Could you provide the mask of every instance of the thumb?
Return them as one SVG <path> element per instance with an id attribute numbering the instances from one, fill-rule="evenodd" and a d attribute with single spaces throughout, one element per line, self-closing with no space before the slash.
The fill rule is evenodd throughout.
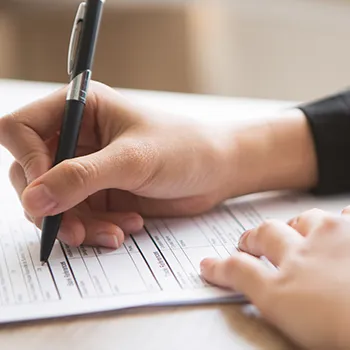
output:
<path id="1" fill-rule="evenodd" d="M 89 196 L 103 189 L 116 188 L 131 191 L 140 187 L 148 176 L 144 166 L 142 151 L 128 143 L 121 144 L 113 143 L 100 151 L 89 155 L 72 159 L 66 160 L 52 168 L 46 173 L 31 183 L 24 191 L 22 195 L 22 203 L 25 210 L 31 215 L 35 217 L 39 217 L 58 214 L 68 210 L 85 200 Z"/>

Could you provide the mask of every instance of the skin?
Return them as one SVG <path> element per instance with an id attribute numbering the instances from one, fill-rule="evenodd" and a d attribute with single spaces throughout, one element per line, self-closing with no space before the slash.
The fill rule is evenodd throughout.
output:
<path id="1" fill-rule="evenodd" d="M 348 277 L 350 239 L 350 210 L 345 210 L 343 216 L 335 216 L 317 209 L 313 209 L 304 213 L 287 223 L 272 220 L 265 222 L 258 227 L 245 233 L 239 244 L 242 253 L 238 253 L 225 261 L 206 259 L 201 262 L 202 274 L 209 282 L 242 292 L 255 304 L 265 318 L 297 343 L 309 349 L 349 349 L 350 339 L 348 329 L 350 322 L 350 281 Z M 279 268 L 274 270 L 268 268 L 256 257 L 265 256 Z"/>
<path id="2" fill-rule="evenodd" d="M 15 159 L 10 171 L 10 178 L 20 198 L 27 217 L 40 227 L 43 216 L 65 212 L 58 238 L 69 245 L 89 244 L 117 248 L 122 244 L 125 235 L 139 230 L 143 224 L 143 217 L 193 215 L 206 211 L 228 198 L 254 192 L 282 189 L 306 190 L 317 184 L 317 163 L 311 135 L 304 115 L 297 109 L 283 112 L 279 118 L 271 117 L 252 122 L 233 121 L 210 123 L 191 119 L 139 107 L 113 90 L 99 83 L 92 83 L 86 107 L 77 150 L 77 157 L 63 162 L 51 169 L 63 114 L 66 90 L 62 89 L 22 109 L 0 119 L 0 142 L 11 152 Z M 288 223 L 268 222 L 245 234 L 240 242 L 241 252 L 225 261 L 204 260 L 201 266 L 203 275 L 209 282 L 244 292 L 268 320 L 298 343 L 311 348 L 339 348 L 350 344 L 347 333 L 350 300 L 347 294 L 350 284 L 346 268 L 350 262 L 346 252 L 350 249 L 348 209 L 338 218 L 319 211 L 311 211 Z M 266 255 L 279 269 L 275 271 L 269 270 L 255 257 Z"/>

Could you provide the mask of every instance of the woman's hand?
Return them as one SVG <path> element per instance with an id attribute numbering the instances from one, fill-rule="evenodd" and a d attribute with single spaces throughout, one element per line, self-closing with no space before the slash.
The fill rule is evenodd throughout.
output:
<path id="1" fill-rule="evenodd" d="M 240 248 L 243 252 L 235 255 L 225 261 L 218 261 L 211 259 L 204 259 L 201 265 L 203 276 L 210 282 L 242 292 L 255 304 L 265 318 L 298 343 L 311 349 L 350 349 L 350 273 L 350 217 L 346 215 L 350 210 L 344 210 L 344 216 L 335 216 L 317 209 L 313 209 L 304 213 L 287 224 L 277 221 L 265 222 L 255 229 L 246 232 L 241 238 Z M 270 269 L 255 257 L 266 256 L 278 269 Z"/>
<path id="2" fill-rule="evenodd" d="M 228 196 L 229 188 L 227 181 L 233 174 L 229 167 L 235 168 L 237 164 L 228 162 L 226 139 L 219 129 L 190 119 L 138 108 L 115 91 L 102 84 L 92 83 L 85 111 L 77 149 L 77 158 L 65 161 L 50 170 L 56 151 L 67 89 L 62 89 L 49 96 L 5 117 L 0 120 L 0 142 L 12 153 L 16 160 L 11 169 L 10 176 L 28 216 L 40 227 L 42 217 L 65 212 L 59 236 L 61 240 L 71 245 L 88 244 L 115 248 L 122 244 L 125 234 L 137 231 L 144 225 L 140 215 L 190 215 L 207 210 Z"/>
<path id="3" fill-rule="evenodd" d="M 55 154 L 65 101 L 66 89 L 62 89 L 47 97 L 0 119 L 0 141 L 13 155 L 16 160 L 11 169 L 10 176 L 28 217 L 40 227 L 43 216 L 65 212 L 59 235 L 60 239 L 69 245 L 89 244 L 116 248 L 122 244 L 125 233 L 137 232 L 143 225 L 142 216 L 161 216 L 192 215 L 208 210 L 224 199 L 252 192 L 284 188 L 308 188 L 316 183 L 316 164 L 312 141 L 305 118 L 300 110 L 288 111 L 279 118 L 263 119 L 247 123 L 241 119 L 221 122 L 219 116 L 210 123 L 138 107 L 112 89 L 102 84 L 92 83 L 88 97 L 77 148 L 77 158 L 66 160 L 50 170 Z"/>

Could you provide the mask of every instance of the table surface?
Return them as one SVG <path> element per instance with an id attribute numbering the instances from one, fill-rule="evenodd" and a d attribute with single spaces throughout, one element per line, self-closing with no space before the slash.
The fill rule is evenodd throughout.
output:
<path id="1" fill-rule="evenodd" d="M 249 306 L 219 304 L 206 306 L 154 308 L 145 308 L 129 311 L 121 311 L 98 315 L 32 322 L 0 326 L 0 344 L 3 349 L 63 349 L 68 345 L 70 349 L 97 349 L 160 350 L 189 349 L 193 350 L 226 349 L 261 349 L 272 350 L 295 349 L 285 338 L 256 315 L 253 308 Z M 125 94 L 139 103 L 162 109 L 219 122 L 225 118 L 258 118 L 266 114 L 275 114 L 276 110 L 292 105 L 291 102 L 268 101 L 154 92 L 147 91 L 123 90 Z M 57 89 L 60 85 L 43 83 L 0 80 L 0 116 L 45 95 Z"/>

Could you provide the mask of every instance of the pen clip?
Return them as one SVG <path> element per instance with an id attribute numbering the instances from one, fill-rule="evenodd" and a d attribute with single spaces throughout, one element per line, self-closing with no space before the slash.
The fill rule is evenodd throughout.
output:
<path id="1" fill-rule="evenodd" d="M 68 62 L 67 67 L 68 75 L 71 75 L 74 67 L 76 57 L 76 53 L 79 39 L 79 35 L 81 30 L 83 20 L 84 20 L 86 4 L 85 2 L 81 2 L 79 6 L 75 17 L 73 26 L 70 39 L 68 54 Z"/>

